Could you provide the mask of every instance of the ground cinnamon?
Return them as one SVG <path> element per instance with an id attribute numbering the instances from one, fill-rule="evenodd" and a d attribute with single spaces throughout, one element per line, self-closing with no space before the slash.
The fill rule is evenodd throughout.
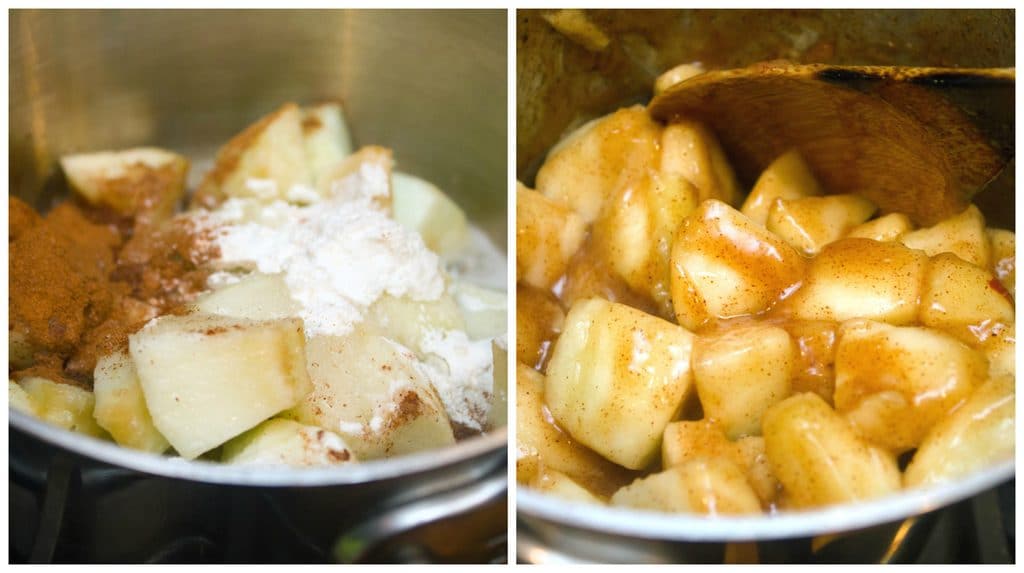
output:
<path id="1" fill-rule="evenodd" d="M 102 207 L 82 206 L 71 199 L 59 204 L 43 218 L 20 199 L 9 198 L 9 331 L 23 337 L 31 347 L 33 355 L 30 366 L 8 374 L 14 377 L 41 376 L 59 382 L 75 381 L 90 387 L 97 358 L 126 346 L 128 337 L 156 315 L 165 313 L 193 299 L 205 286 L 209 271 L 203 266 L 217 255 L 212 240 L 188 218 L 128 223 Z"/>

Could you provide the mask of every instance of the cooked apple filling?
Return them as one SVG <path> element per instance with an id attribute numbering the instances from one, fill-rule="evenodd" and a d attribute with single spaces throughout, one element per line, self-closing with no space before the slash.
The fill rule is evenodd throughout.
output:
<path id="1" fill-rule="evenodd" d="M 67 156 L 60 161 L 73 196 L 41 216 L 17 198 L 10 198 L 10 405 L 62 427 L 149 452 L 248 464 L 325 465 L 391 457 L 445 446 L 504 424 L 505 285 L 503 257 L 451 199 L 427 181 L 394 171 L 391 150 L 372 145 L 353 152 L 340 106 L 331 104 L 302 108 L 289 103 L 245 130 L 220 149 L 213 168 L 190 196 L 186 191 L 187 158 L 167 150 L 145 148 Z"/>
<path id="2" fill-rule="evenodd" d="M 574 132 L 550 152 L 531 189 L 520 184 L 517 194 L 517 467 L 519 483 L 570 499 L 670 512 L 740 514 L 815 507 L 879 497 L 906 488 L 952 480 L 1014 456 L 1014 232 L 990 228 L 975 205 L 933 226 L 918 228 L 902 213 L 883 213 L 864 196 L 827 194 L 796 150 L 778 157 L 744 195 L 714 134 L 696 122 L 656 123 L 640 105 L 595 120 Z"/>

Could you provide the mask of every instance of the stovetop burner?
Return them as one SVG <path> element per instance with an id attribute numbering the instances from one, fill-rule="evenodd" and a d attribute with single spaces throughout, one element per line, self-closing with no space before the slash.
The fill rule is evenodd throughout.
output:
<path id="1" fill-rule="evenodd" d="M 9 546 L 11 563 L 329 563 L 333 562 L 404 563 L 504 563 L 507 559 L 507 524 L 505 466 L 496 467 L 469 493 L 454 491 L 422 500 L 381 508 L 369 517 L 362 517 L 340 535 L 315 538 L 294 522 L 294 509 L 289 507 L 288 491 L 197 483 L 149 475 L 103 466 L 95 467 L 63 452 L 52 457 L 44 474 L 14 452 L 9 457 Z"/>

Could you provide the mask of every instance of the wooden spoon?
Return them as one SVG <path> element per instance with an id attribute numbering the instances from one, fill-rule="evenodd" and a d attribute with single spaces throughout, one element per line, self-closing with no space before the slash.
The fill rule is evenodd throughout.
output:
<path id="1" fill-rule="evenodd" d="M 715 132 L 741 180 L 750 186 L 771 161 L 790 149 L 798 149 L 828 193 L 859 193 L 873 200 L 885 212 L 902 211 L 918 224 L 929 225 L 964 210 L 973 196 L 998 175 L 1014 153 L 1014 70 L 812 65 L 798 65 L 785 62 L 768 62 L 737 70 L 709 71 L 678 83 L 655 97 L 648 106 L 652 117 L 664 121 L 685 118 L 702 121 Z"/>

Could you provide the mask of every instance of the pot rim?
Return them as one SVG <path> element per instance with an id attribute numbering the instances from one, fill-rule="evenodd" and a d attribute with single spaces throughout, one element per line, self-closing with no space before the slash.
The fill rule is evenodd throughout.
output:
<path id="1" fill-rule="evenodd" d="M 114 443 L 59 428 L 21 412 L 9 408 L 9 421 L 11 426 L 49 444 L 93 460 L 97 460 L 114 466 L 165 477 L 216 484 L 261 487 L 309 487 L 343 485 L 366 483 L 416 474 L 454 465 L 500 451 L 507 442 L 507 426 L 479 436 L 475 436 L 445 448 L 415 453 L 390 459 L 372 460 L 335 467 L 302 468 L 273 466 L 233 465 L 201 460 L 190 460 L 134 450 Z"/>
<path id="2" fill-rule="evenodd" d="M 537 492 L 521 485 L 517 489 L 517 513 L 528 521 L 535 519 L 551 524 L 638 538 L 674 541 L 705 542 L 732 542 L 796 538 L 839 533 L 894 522 L 942 508 L 987 490 L 1015 476 L 1015 460 L 1010 460 L 950 483 L 939 484 L 928 488 L 912 489 L 864 502 L 838 505 L 813 510 L 784 512 L 745 517 L 711 517 L 640 510 L 570 501 Z"/>

